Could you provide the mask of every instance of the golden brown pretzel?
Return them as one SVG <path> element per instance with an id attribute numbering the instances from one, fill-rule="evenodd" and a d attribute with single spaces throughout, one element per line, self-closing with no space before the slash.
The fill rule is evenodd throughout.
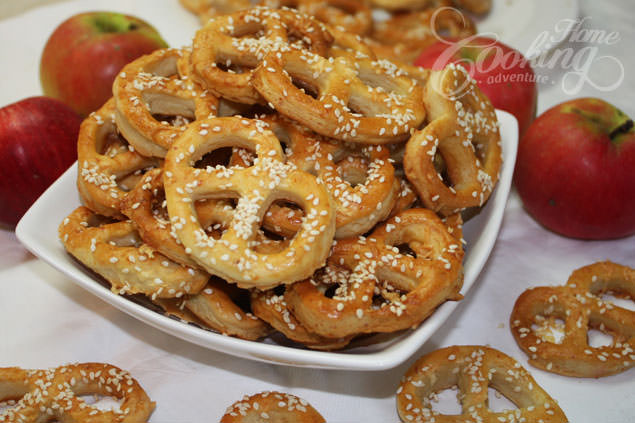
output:
<path id="1" fill-rule="evenodd" d="M 170 222 L 163 186 L 163 168 L 157 168 L 146 172 L 136 185 L 125 197 L 120 203 L 121 211 L 134 222 L 144 243 L 157 250 L 162 254 L 179 263 L 189 266 L 199 268 L 199 264 L 191 258 L 179 239 Z M 204 229 L 216 224 L 226 226 L 233 217 L 233 207 L 225 200 L 202 200 L 195 204 L 197 216 Z"/>
<path id="2" fill-rule="evenodd" d="M 273 9 L 257 7 L 212 19 L 196 33 L 193 43 L 191 62 L 194 77 L 205 87 L 220 97 L 240 103 L 252 104 L 262 102 L 262 98 L 250 83 L 251 74 L 267 52 L 303 47 L 322 54 L 326 53 L 332 41 L 330 34 L 324 29 L 323 25 L 307 16 L 290 10 Z"/>
<path id="3" fill-rule="evenodd" d="M 89 268 L 102 276 L 111 283 L 112 291 L 119 294 L 131 294 L 140 293 L 155 298 L 177 298 L 186 294 L 200 292 L 210 276 L 206 273 L 174 262 L 143 243 L 139 238 L 135 225 L 130 221 L 125 221 L 110 223 L 102 221 L 100 217 L 85 207 L 78 207 L 59 225 L 59 236 L 68 252 Z"/>
<path id="4" fill-rule="evenodd" d="M 360 34 L 365 34 L 369 32 L 373 24 L 372 19 L 372 12 L 367 0 L 262 0 L 260 4 L 267 7 L 274 8 L 279 8 L 284 7 L 297 9 L 301 12 L 314 16 L 318 20 L 332 26 L 338 27 L 349 33 Z"/>
<path id="5" fill-rule="evenodd" d="M 225 334 L 238 337 L 244 339 L 255 340 L 265 337 L 273 331 L 270 326 L 250 312 L 243 310 L 238 303 L 242 299 L 247 305 L 249 301 L 249 293 L 234 286 L 230 285 L 218 278 L 212 278 L 203 290 L 197 294 L 187 297 L 184 301 L 184 306 L 204 323 L 213 329 Z"/>
<path id="6" fill-rule="evenodd" d="M 492 4 L 492 0 L 453 0 L 453 1 L 457 7 L 461 8 L 473 13 L 478 14 L 484 14 L 490 11 Z"/>
<path id="7" fill-rule="evenodd" d="M 225 415 L 221 418 L 220 423 L 253 423 L 269 421 L 279 423 L 325 423 L 324 418 L 309 404 L 304 400 L 291 394 L 267 391 L 244 397 L 230 406 L 226 411 Z"/>
<path id="8" fill-rule="evenodd" d="M 403 44 L 420 52 L 426 47 L 435 42 L 440 38 L 462 38 L 476 34 L 476 28 L 472 20 L 454 8 L 446 7 L 441 7 L 426 10 L 393 15 L 390 19 L 376 23 L 371 37 L 379 42 L 390 45 Z"/>
<path id="9" fill-rule="evenodd" d="M 251 4 L 250 0 L 179 0 L 184 7 L 199 17 L 202 24 L 204 24 L 210 19 L 216 16 L 235 12 L 249 8 Z"/>
<path id="10" fill-rule="evenodd" d="M 599 297 L 608 292 L 635 300 L 635 269 L 607 261 L 593 264 L 574 271 L 565 286 L 538 287 L 527 290 L 516 301 L 510 319 L 512 333 L 517 343 L 529 357 L 529 363 L 544 370 L 568 376 L 581 377 L 601 377 L 625 371 L 635 365 L 635 312 L 603 300 Z M 564 337 L 560 340 L 551 339 L 538 335 L 532 327 L 553 323 L 557 318 L 564 322 Z M 590 347 L 587 334 L 589 329 L 595 329 L 613 337 L 611 345 Z"/>
<path id="11" fill-rule="evenodd" d="M 437 306 L 449 299 L 460 299 L 459 291 L 462 285 L 462 265 L 463 251 L 457 240 L 449 234 L 447 226 L 429 209 L 410 209 L 394 217 L 375 229 L 367 238 L 352 238 L 338 241 L 334 246 L 326 269 L 309 280 L 296 283 L 288 287 L 285 298 L 296 318 L 309 330 L 326 337 L 341 337 L 353 334 L 379 332 L 391 332 L 416 326 L 429 316 Z M 406 245 L 411 250 L 401 253 L 398 247 Z M 332 297 L 326 295 L 334 286 L 335 290 Z"/>
<path id="12" fill-rule="evenodd" d="M 352 336 L 340 338 L 327 338 L 308 331 L 294 316 L 288 306 L 284 298 L 284 293 L 278 294 L 278 290 L 285 289 L 281 287 L 265 291 L 256 290 L 252 290 L 251 295 L 251 306 L 255 315 L 267 322 L 273 327 L 291 340 L 299 343 L 316 350 L 334 350 L 343 348 L 350 342 Z"/>
<path id="13" fill-rule="evenodd" d="M 426 85 L 424 99 L 430 123 L 411 137 L 408 141 L 404 157 L 404 167 L 407 177 L 417 192 L 420 200 L 426 207 L 446 216 L 470 207 L 482 206 L 488 199 L 498 179 L 502 161 L 501 143 L 497 120 L 493 106 L 460 66 L 449 65 L 444 70 L 432 73 Z"/>
<path id="14" fill-rule="evenodd" d="M 333 196 L 336 206 L 336 232 L 335 237 L 339 239 L 363 234 L 369 231 L 378 223 L 387 218 L 396 203 L 400 187 L 394 175 L 394 169 L 389 159 L 389 150 L 383 146 L 367 146 L 359 149 L 342 149 L 337 156 L 329 160 L 329 155 L 322 158 L 318 174 L 325 183 L 329 191 Z"/>
<path id="15" fill-rule="evenodd" d="M 329 195 L 323 183 L 308 173 L 298 170 L 294 165 L 283 162 L 283 154 L 279 141 L 263 121 L 232 117 L 193 122 L 185 133 L 175 142 L 166 156 L 164 184 L 169 214 L 179 238 L 190 254 L 200 265 L 211 273 L 245 288 L 256 287 L 264 289 L 306 278 L 325 262 L 335 230 L 335 212 Z M 300 230 L 282 251 L 271 253 L 260 253 L 255 250 L 257 230 L 267 209 L 276 200 L 290 201 L 302 208 L 305 216 Z M 194 207 L 197 200 L 208 198 L 217 199 L 237 198 L 234 216 L 229 227 L 218 240 L 208 236 L 196 215 Z M 199 169 L 193 166 L 207 153 L 223 147 L 241 147 L 256 153 L 254 164 L 249 167 L 226 167 L 221 165 Z"/>
<path id="16" fill-rule="evenodd" d="M 452 346 L 434 351 L 416 361 L 405 374 L 397 391 L 397 409 L 402 422 L 425 422 L 448 423 L 478 422 L 483 423 L 520 422 L 567 423 L 567 418 L 556 402 L 540 387 L 529 373 L 514 359 L 492 348 L 481 346 Z M 432 409 L 431 398 L 434 394 L 454 386 L 458 387 L 459 391 L 458 397 L 462 408 L 461 414 L 455 415 L 440 414 Z M 488 406 L 488 391 L 490 387 L 498 391 L 519 408 L 494 412 Z"/>
<path id="17" fill-rule="evenodd" d="M 381 144 L 402 141 L 409 137 L 411 130 L 418 127 L 426 116 L 422 101 L 422 89 L 411 79 L 403 75 L 395 65 L 387 61 L 374 61 L 368 58 L 358 58 L 352 67 L 349 58 L 339 57 L 329 58 L 303 50 L 289 49 L 289 50 L 268 53 L 252 74 L 252 84 L 269 103 L 270 107 L 322 135 L 340 140 L 371 144 Z M 302 84 L 300 88 L 293 83 Z"/>
<path id="18" fill-rule="evenodd" d="M 204 119 L 216 116 L 218 108 L 218 98 L 207 92 L 183 73 L 188 71 L 186 66 L 189 61 L 189 50 L 161 49 L 143 56 L 126 65 L 117 76 L 113 84 L 113 95 L 116 106 L 116 123 L 122 134 L 138 152 L 146 156 L 163 157 L 176 137 L 180 135 L 191 120 Z M 168 117 L 176 117 L 173 121 L 169 122 Z M 165 115 L 165 119 L 155 117 Z"/>
<path id="19" fill-rule="evenodd" d="M 13 423 L 28 423 L 56 421 L 71 423 L 140 423 L 147 422 L 155 406 L 138 382 L 127 372 L 113 365 L 98 363 L 77 363 L 44 370 L 27 370 L 15 367 L 0 368 L 0 402 L 15 400 L 14 404 L 0 410 L 0 422 Z M 90 394 L 118 398 L 122 402 L 117 408 L 110 410 L 103 410 L 84 401 L 81 397 Z"/>
<path id="20" fill-rule="evenodd" d="M 153 167 L 159 164 L 158 160 L 145 157 L 136 152 L 128 144 L 126 140 L 119 136 L 114 117 L 115 109 L 114 99 L 110 99 L 101 109 L 92 113 L 82 122 L 78 138 L 78 174 L 77 185 L 83 203 L 88 207 L 101 215 L 119 218 L 124 218 L 119 209 L 121 201 L 126 194 L 136 183 L 144 169 Z"/>

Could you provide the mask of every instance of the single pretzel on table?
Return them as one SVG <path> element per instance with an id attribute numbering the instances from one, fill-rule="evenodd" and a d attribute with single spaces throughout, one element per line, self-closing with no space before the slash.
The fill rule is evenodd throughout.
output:
<path id="1" fill-rule="evenodd" d="M 516 360 L 497 350 L 483 346 L 452 346 L 434 351 L 422 357 L 413 364 L 403 377 L 396 395 L 397 409 L 402 422 L 414 423 L 419 422 L 453 423 L 474 422 L 490 423 L 517 422 L 568 423 L 567 418 L 556 402 L 536 382 L 531 375 Z M 445 415 L 433 410 L 432 399 L 435 394 L 454 386 L 459 388 L 458 398 L 462 409 L 459 415 Z M 519 408 L 496 412 L 490 409 L 488 402 L 488 388 L 494 388 Z"/>
<path id="2" fill-rule="evenodd" d="M 0 422 L 12 423 L 43 422 L 55 421 L 73 423 L 138 423 L 147 422 L 155 406 L 138 382 L 127 372 L 113 365 L 98 363 L 77 363 L 44 370 L 30 370 L 14 367 L 0 368 L 0 402 L 12 400 L 12 404 L 5 408 L 0 409 Z M 120 399 L 121 403 L 117 408 L 110 410 L 101 409 L 84 401 L 81 397 L 90 394 Z"/>
<path id="3" fill-rule="evenodd" d="M 322 135 L 340 140 L 368 144 L 382 144 L 403 141 L 423 122 L 426 113 L 422 99 L 422 88 L 390 62 L 361 57 L 353 63 L 346 57 L 326 57 L 305 50 L 290 49 L 268 53 L 252 74 L 252 84 L 273 109 Z"/>
<path id="4" fill-rule="evenodd" d="M 363 0 L 261 0 L 260 5 L 272 8 L 281 8 L 283 7 L 296 9 L 303 13 L 313 16 L 318 20 L 332 26 L 340 28 L 348 33 L 357 34 L 367 34 L 373 26 L 372 11 L 367 1 Z"/>
<path id="5" fill-rule="evenodd" d="M 253 423 L 267 421 L 283 423 L 325 423 L 325 419 L 307 402 L 301 398 L 290 394 L 273 391 L 267 391 L 244 397 L 230 406 L 221 418 L 220 423 Z"/>
<path id="6" fill-rule="evenodd" d="M 566 376 L 581 377 L 601 377 L 625 371 L 635 365 L 635 312 L 618 306 L 600 297 L 609 292 L 616 296 L 635 300 L 635 269 L 607 261 L 595 263 L 581 268 L 573 272 L 564 286 L 542 287 L 531 288 L 520 295 L 515 304 L 510 317 L 511 329 L 515 339 L 520 347 L 529 357 L 530 364 L 541 369 Z M 557 318 L 564 322 L 564 334 L 562 339 L 549 339 L 538 334 L 532 327 L 555 323 Z M 613 337 L 611 345 L 589 346 L 588 334 L 589 329 L 595 329 Z"/>
<path id="7" fill-rule="evenodd" d="M 112 291 L 119 294 L 132 294 L 141 293 L 152 298 L 177 298 L 187 294 L 199 292 L 205 285 L 210 276 L 206 273 L 174 262 L 143 243 L 139 237 L 135 225 L 130 221 L 109 222 L 85 207 L 78 207 L 59 225 L 59 236 L 68 252 L 89 268 L 102 276 L 110 283 Z"/>
<path id="8" fill-rule="evenodd" d="M 443 70 L 432 73 L 425 87 L 424 101 L 430 123 L 412 136 L 407 142 L 403 164 L 407 178 L 416 190 L 420 200 L 426 207 L 444 216 L 453 214 L 467 208 L 482 206 L 487 200 L 498 180 L 502 161 L 501 141 L 495 111 L 489 100 L 485 97 L 462 67 L 450 65 Z"/>
<path id="9" fill-rule="evenodd" d="M 305 47 L 309 50 L 324 54 L 332 42 L 332 38 L 322 24 L 307 16 L 287 9 L 273 9 L 258 7 L 227 15 L 219 16 L 211 20 L 195 34 L 192 46 L 191 65 L 193 77 L 203 86 L 218 96 L 235 102 L 248 104 L 263 103 L 262 98 L 250 83 L 251 74 L 267 52 L 284 50 L 294 48 Z"/>
<path id="10" fill-rule="evenodd" d="M 410 328 L 419 324 L 426 318 L 442 303 L 449 299 L 461 299 L 459 292 L 462 285 L 462 266 L 463 250 L 458 240 L 448 232 L 448 228 L 432 211 L 424 209 L 410 209 L 388 220 L 379 226 L 367 237 L 338 240 L 334 246 L 326 269 L 309 280 L 298 282 L 286 288 L 285 299 L 296 318 L 308 329 L 320 335 L 333 338 L 362 333 L 389 332 Z M 401 252 L 400 247 L 407 246 L 409 250 Z"/>
<path id="11" fill-rule="evenodd" d="M 169 147 L 176 137 L 180 135 L 191 120 L 204 119 L 216 116 L 218 109 L 218 99 L 206 91 L 183 73 L 183 69 L 187 70 L 190 67 L 178 62 L 189 62 L 189 50 L 161 49 L 143 56 L 126 65 L 117 76 L 113 84 L 113 95 L 116 106 L 116 123 L 122 134 L 137 151 L 145 156 L 164 157 Z"/>
<path id="12" fill-rule="evenodd" d="M 145 170 L 159 165 L 159 160 L 145 157 L 134 151 L 125 139 L 119 135 L 115 122 L 115 104 L 114 99 L 110 99 L 97 111 L 90 114 L 81 124 L 78 139 L 77 149 L 78 155 L 78 171 L 77 186 L 83 203 L 89 208 L 102 215 L 122 219 L 123 215 L 120 211 L 120 203 L 127 193 L 136 183 Z"/>
<path id="13" fill-rule="evenodd" d="M 264 289 L 306 278 L 326 261 L 335 229 L 335 214 L 331 199 L 323 183 L 310 174 L 297 169 L 294 165 L 284 162 L 280 143 L 263 121 L 232 117 L 193 122 L 185 133 L 170 148 L 165 162 L 164 185 L 169 215 L 180 240 L 201 267 L 231 283 L 236 283 L 239 287 Z M 304 211 L 302 227 L 281 251 L 272 253 L 256 251 L 258 229 L 265 213 L 271 204 L 278 200 L 287 201 L 297 205 Z M 231 223 L 218 239 L 207 235 L 196 215 L 195 204 L 198 199 L 236 199 L 237 203 Z M 236 147 L 248 149 L 256 154 L 254 165 L 247 167 L 208 166 L 204 169 L 196 168 L 196 164 L 205 154 L 224 147 Z"/>

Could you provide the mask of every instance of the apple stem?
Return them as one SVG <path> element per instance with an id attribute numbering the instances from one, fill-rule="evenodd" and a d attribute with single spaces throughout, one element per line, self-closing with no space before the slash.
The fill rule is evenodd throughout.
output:
<path id="1" fill-rule="evenodd" d="M 613 140 L 618 136 L 627 133 L 633 128 L 634 124 L 633 120 L 632 119 L 628 119 L 612 130 L 608 137 L 612 140 Z"/>

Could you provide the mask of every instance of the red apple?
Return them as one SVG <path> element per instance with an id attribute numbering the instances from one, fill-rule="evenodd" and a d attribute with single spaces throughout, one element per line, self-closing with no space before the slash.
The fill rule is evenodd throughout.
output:
<path id="1" fill-rule="evenodd" d="M 462 39 L 440 40 L 426 48 L 415 62 L 416 65 L 437 70 L 443 68 L 450 63 L 462 65 L 476 81 L 478 86 L 491 101 L 495 107 L 512 113 L 518 121 L 520 136 L 524 133 L 536 116 L 537 96 L 536 78 L 529 62 L 520 52 L 494 39 L 478 36 L 473 36 Z"/>
<path id="2" fill-rule="evenodd" d="M 515 185 L 527 211 L 539 222 L 549 229 L 566 236 L 584 239 L 608 239 L 622 237 L 635 233 L 635 131 L 632 120 L 618 109 L 603 100 L 591 98 L 582 98 L 563 103 L 550 109 L 537 118 L 520 141 L 515 172 Z"/>
<path id="3" fill-rule="evenodd" d="M 58 26 L 47 41 L 40 62 L 40 80 L 45 95 L 61 100 L 83 117 L 102 106 L 112 95 L 112 84 L 118 72 L 128 63 L 141 56 L 157 49 L 167 47 L 166 43 L 155 29 L 143 20 L 119 13 L 103 12 L 88 12 L 73 16 Z"/>
<path id="4" fill-rule="evenodd" d="M 74 111 L 60 101 L 45 97 L 32 97 L 0 108 L 0 224 L 14 226 L 39 195 L 69 167 L 77 158 L 77 140 L 81 119 Z"/>

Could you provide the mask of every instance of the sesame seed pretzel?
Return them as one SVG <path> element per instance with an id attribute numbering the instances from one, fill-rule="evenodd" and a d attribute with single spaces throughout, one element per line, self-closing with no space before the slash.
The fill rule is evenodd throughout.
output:
<path id="1" fill-rule="evenodd" d="M 284 293 L 278 294 L 279 289 L 275 288 L 268 291 L 252 290 L 251 295 L 251 306 L 255 315 L 267 322 L 274 328 L 289 339 L 315 350 L 332 350 L 344 348 L 351 341 L 352 336 L 340 338 L 327 338 L 308 331 L 292 314 L 284 298 Z"/>
<path id="2" fill-rule="evenodd" d="M 479 14 L 484 14 L 488 12 L 491 8 L 492 0 L 453 0 L 457 7 L 464 9 L 472 13 Z"/>
<path id="3" fill-rule="evenodd" d="M 369 0 L 373 6 L 388 10 L 415 10 L 422 9 L 436 5 L 439 0 Z"/>
<path id="4" fill-rule="evenodd" d="M 209 277 L 207 273 L 174 262 L 141 242 L 134 224 L 130 221 L 107 223 L 102 222 L 99 217 L 85 207 L 78 207 L 59 225 L 59 236 L 68 252 L 89 268 L 104 277 L 111 285 L 112 291 L 118 294 L 132 294 L 141 293 L 152 298 L 177 298 L 189 293 L 196 293 L 204 287 Z"/>
<path id="5" fill-rule="evenodd" d="M 116 123 L 123 136 L 142 154 L 146 156 L 164 157 L 169 147 L 176 137 L 180 135 L 190 121 L 216 116 L 219 99 L 204 90 L 200 86 L 183 74 L 182 70 L 187 68 L 184 64 L 190 59 L 188 50 L 162 49 L 143 56 L 126 65 L 115 79 L 113 86 L 113 94 L 116 106 Z M 160 116 L 177 117 L 172 121 L 155 117 Z"/>
<path id="6" fill-rule="evenodd" d="M 264 289 L 306 278 L 323 264 L 328 254 L 335 229 L 335 212 L 329 195 L 323 183 L 311 175 L 283 161 L 283 154 L 279 141 L 271 131 L 267 130 L 265 122 L 235 117 L 226 117 L 192 123 L 186 132 L 175 142 L 166 156 L 164 186 L 170 218 L 179 238 L 195 260 L 209 272 L 244 288 L 256 287 Z M 284 200 L 298 205 L 305 212 L 301 229 L 281 251 L 271 253 L 255 251 L 257 230 L 267 209 L 275 200 Z M 194 204 L 198 199 L 237 198 L 237 203 L 232 221 L 218 240 L 207 235 L 196 215 Z M 199 169 L 192 166 L 207 153 L 223 147 L 238 147 L 247 149 L 257 154 L 253 166 L 243 168 L 236 166 L 229 168 L 221 165 Z"/>
<path id="7" fill-rule="evenodd" d="M 411 137 L 406 146 L 403 163 L 406 175 L 416 191 L 422 203 L 427 207 L 443 215 L 449 215 L 470 207 L 480 207 L 487 201 L 498 179 L 502 161 L 500 136 L 494 108 L 461 66 L 448 65 L 444 70 L 432 73 L 425 87 L 424 99 L 430 123 Z"/>
<path id="8" fill-rule="evenodd" d="M 121 201 L 127 191 L 133 187 L 144 169 L 153 167 L 158 165 L 158 160 L 141 156 L 130 147 L 125 139 L 119 136 L 114 118 L 115 108 L 114 100 L 110 99 L 101 109 L 92 113 L 81 123 L 77 146 L 78 158 L 78 174 L 77 185 L 83 203 L 89 208 L 102 215 L 120 219 L 124 217 L 119 210 Z"/>
<path id="9" fill-rule="evenodd" d="M 336 157 L 330 159 L 328 154 L 321 163 L 319 175 L 333 196 L 336 206 L 336 238 L 341 239 L 366 233 L 388 216 L 396 203 L 400 187 L 394 175 L 394 169 L 389 159 L 389 150 L 383 146 L 366 146 L 355 150 L 349 149 L 341 151 L 341 161 Z"/>
<path id="10" fill-rule="evenodd" d="M 179 263 L 189 266 L 199 268 L 199 264 L 191 258 L 179 239 L 170 222 L 163 187 L 163 169 L 157 168 L 147 172 L 121 202 L 121 211 L 134 222 L 144 243 L 157 250 L 162 254 Z M 207 228 L 211 225 L 217 224 L 224 225 L 231 221 L 234 209 L 223 200 L 205 200 L 196 203 L 196 213 L 203 227 Z"/>
<path id="11" fill-rule="evenodd" d="M 287 288 L 285 298 L 296 318 L 309 330 L 326 337 L 341 337 L 353 334 L 379 332 L 391 332 L 412 327 L 421 323 L 439 305 L 449 299 L 459 299 L 462 282 L 461 264 L 463 256 L 463 250 L 446 226 L 432 211 L 424 209 L 410 209 L 387 221 L 373 231 L 367 238 L 339 240 L 333 247 L 327 269 L 310 280 L 295 283 Z M 401 253 L 398 246 L 407 245 L 412 252 Z M 332 297 L 325 295 L 334 285 L 335 291 Z"/>
<path id="12" fill-rule="evenodd" d="M 219 16 L 210 20 L 194 37 L 191 64 L 193 75 L 202 85 L 217 95 L 235 102 L 248 104 L 261 103 L 262 98 L 250 83 L 252 72 L 268 51 L 278 51 L 294 48 L 305 47 L 309 50 L 324 54 L 333 40 L 321 24 L 307 16 L 288 9 L 272 9 L 257 7 L 227 15 Z"/>
<path id="13" fill-rule="evenodd" d="M 565 286 L 545 287 L 536 287 L 523 292 L 515 303 L 510 319 L 512 332 L 517 343 L 529 357 L 529 363 L 536 367 L 562 375 L 578 377 L 601 377 L 625 371 L 635 365 L 635 312 L 601 299 L 601 295 L 610 292 L 635 301 L 635 269 L 606 261 L 586 266 L 574 271 Z M 540 326 L 543 320 L 561 319 L 564 323 L 564 337 L 560 340 L 549 340 L 535 332 L 532 325 Z M 588 329 L 595 329 L 613 337 L 611 345 L 589 346 Z"/>
<path id="14" fill-rule="evenodd" d="M 249 294 L 242 290 L 218 278 L 212 278 L 204 289 L 196 295 L 188 296 L 184 301 L 184 306 L 206 325 L 224 334 L 250 340 L 255 340 L 265 337 L 273 331 L 270 326 L 250 312 L 244 311 L 237 303 L 242 294 L 248 303 Z"/>
<path id="15" fill-rule="evenodd" d="M 495 349 L 482 346 L 452 346 L 434 351 L 422 357 L 413 364 L 402 378 L 396 397 L 398 413 L 402 421 L 410 423 L 425 422 L 448 423 L 476 422 L 485 423 L 518 422 L 567 423 L 567 419 L 555 400 L 537 384 L 531 375 L 514 359 Z M 432 395 L 454 386 L 458 387 L 459 393 L 457 394 L 462 410 L 461 414 L 455 415 L 440 414 L 432 408 Z M 519 408 L 514 410 L 492 411 L 489 406 L 488 387 L 494 388 Z"/>
<path id="16" fill-rule="evenodd" d="M 400 74 L 396 66 L 390 62 L 359 58 L 352 67 L 350 59 L 342 57 L 328 58 L 304 50 L 291 49 L 284 51 L 270 52 L 253 72 L 252 83 L 256 89 L 277 111 L 322 135 L 341 140 L 369 144 L 380 144 L 404 141 L 413 129 L 418 127 L 426 116 L 422 100 L 422 88 L 411 79 Z M 303 84 L 302 88 L 297 87 L 294 83 Z"/>
<path id="17" fill-rule="evenodd" d="M 279 8 L 284 7 L 296 9 L 303 13 L 313 16 L 318 20 L 332 26 L 338 27 L 349 33 L 360 34 L 365 34 L 369 32 L 373 24 L 372 17 L 372 12 L 367 2 L 356 0 L 262 0 L 260 4 L 267 7 L 274 8 Z"/>
<path id="18" fill-rule="evenodd" d="M 15 404 L 0 410 L 0 422 L 13 423 L 29 423 L 55 421 L 71 423 L 138 423 L 147 422 L 155 406 L 138 382 L 127 372 L 110 364 L 94 363 L 78 363 L 45 370 L 28 370 L 15 367 L 0 368 L 0 401 L 16 400 Z M 103 410 L 84 401 L 81 396 L 91 394 L 112 397 L 123 400 L 117 409 Z"/>
<path id="19" fill-rule="evenodd" d="M 240 400 L 231 405 L 226 411 L 225 415 L 221 418 L 220 423 L 254 423 L 268 421 L 279 423 L 325 423 L 324 418 L 309 404 L 301 398 L 290 394 L 273 391 L 266 391 L 249 396 L 245 396 Z"/>
<path id="20" fill-rule="evenodd" d="M 476 34 L 476 28 L 473 21 L 456 9 L 449 7 L 440 7 L 419 11 L 394 15 L 390 18 L 375 24 L 371 37 L 379 42 L 390 45 L 405 44 L 420 51 L 438 40 L 437 36 L 445 36 L 453 38 L 464 38 Z"/>
<path id="21" fill-rule="evenodd" d="M 218 15 L 233 13 L 251 7 L 251 3 L 250 0 L 179 0 L 184 7 L 199 17 L 201 23 L 204 24 L 210 19 Z"/>
<path id="22" fill-rule="evenodd" d="M 390 154 L 387 148 L 382 146 L 370 146 L 364 147 L 348 146 L 336 141 L 322 137 L 280 115 L 270 115 L 263 119 L 285 147 L 287 160 L 303 170 L 316 175 L 323 181 L 334 200 L 336 208 L 336 238 L 340 239 L 365 233 L 388 216 L 397 200 L 400 186 L 394 175 L 394 169 L 389 159 Z M 297 210 L 287 207 L 272 205 L 265 216 L 265 227 L 277 233 L 292 234 L 298 230 L 301 213 Z"/>

